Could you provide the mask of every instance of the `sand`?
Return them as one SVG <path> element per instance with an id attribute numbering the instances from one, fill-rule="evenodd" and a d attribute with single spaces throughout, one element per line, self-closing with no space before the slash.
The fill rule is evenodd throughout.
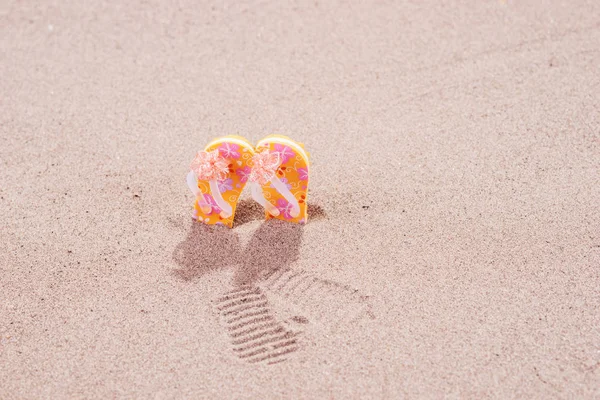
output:
<path id="1" fill-rule="evenodd" d="M 600 399 L 600 2 L 567 1 L 231 2 L 158 2 L 4 1 L 0 6 L 0 168 L 0 399 L 215 398 L 463 398 Z M 190 160 L 210 139 L 225 134 L 240 134 L 255 142 L 270 133 L 285 134 L 305 143 L 312 156 L 309 223 L 303 227 L 264 221 L 261 211 L 246 193 L 233 230 L 206 227 L 191 221 L 192 198 L 184 182 Z M 257 317 L 240 325 L 235 309 L 252 303 Z"/>

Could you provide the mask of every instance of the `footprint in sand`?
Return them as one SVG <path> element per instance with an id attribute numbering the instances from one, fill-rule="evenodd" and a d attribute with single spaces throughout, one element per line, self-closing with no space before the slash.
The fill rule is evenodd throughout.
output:
<path id="1" fill-rule="evenodd" d="M 272 364 L 282 362 L 299 349 L 300 345 L 296 334 L 285 327 L 283 323 L 277 320 L 265 295 L 259 287 L 244 286 L 226 293 L 213 302 L 215 309 L 218 313 L 220 322 L 227 332 L 234 354 L 247 363 L 262 363 Z"/>
<path id="2" fill-rule="evenodd" d="M 264 291 L 282 298 L 291 303 L 325 327 L 335 329 L 345 325 L 349 325 L 362 318 L 374 318 L 368 297 L 361 294 L 358 290 L 331 280 L 322 279 L 307 271 L 281 268 L 269 272 L 258 284 Z"/>

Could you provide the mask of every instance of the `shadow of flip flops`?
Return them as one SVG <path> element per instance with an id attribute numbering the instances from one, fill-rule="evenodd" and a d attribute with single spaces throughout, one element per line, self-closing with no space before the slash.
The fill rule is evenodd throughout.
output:
<path id="1" fill-rule="evenodd" d="M 175 277 L 185 280 L 191 280 L 202 276 L 209 271 L 232 266 L 239 265 L 243 258 L 245 262 L 236 277 L 235 282 L 240 285 L 247 284 L 255 279 L 254 274 L 280 266 L 288 266 L 297 258 L 303 226 L 276 220 L 272 220 L 264 223 L 255 233 L 249 244 L 250 251 L 242 253 L 238 236 L 234 230 L 220 226 L 206 225 L 192 220 L 186 239 L 177 245 L 172 255 L 173 260 L 181 267 L 172 271 Z M 264 209 L 251 199 L 245 199 L 240 201 L 237 208 L 234 226 L 239 226 L 252 221 L 264 219 Z M 317 220 L 326 217 L 324 210 L 318 205 L 308 204 L 309 217 Z M 180 224 L 173 220 L 168 220 L 172 225 L 179 228 Z"/>
<path id="2" fill-rule="evenodd" d="M 252 221 L 264 219 L 264 211 L 263 207 L 252 199 L 244 199 L 240 200 L 237 206 L 234 221 L 234 227 L 240 226 Z"/>
<path id="3" fill-rule="evenodd" d="M 172 271 L 173 275 L 178 278 L 187 281 L 199 278 L 209 272 L 215 270 L 232 266 L 239 264 L 241 256 L 241 250 L 238 235 L 230 229 L 222 226 L 215 226 L 203 224 L 193 221 L 188 232 L 186 239 L 177 245 L 172 254 L 172 259 L 181 267 Z"/>
<path id="4" fill-rule="evenodd" d="M 287 268 L 299 258 L 299 251 L 301 245 L 304 226 L 297 224 L 293 224 L 279 220 L 271 219 L 273 220 L 266 221 L 256 230 L 245 249 L 240 266 L 237 270 L 234 276 L 234 285 L 238 286 L 251 285 L 255 283 L 263 276 L 271 270 L 282 268 Z"/>

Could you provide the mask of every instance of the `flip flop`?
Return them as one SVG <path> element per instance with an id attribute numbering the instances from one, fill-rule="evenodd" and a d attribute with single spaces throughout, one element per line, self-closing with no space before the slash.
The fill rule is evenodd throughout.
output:
<path id="1" fill-rule="evenodd" d="M 284 136 L 276 135 L 271 135 L 259 141 L 256 147 L 256 153 L 253 157 L 251 173 L 249 179 L 251 183 L 252 195 L 255 200 L 265 208 L 265 219 L 275 218 L 296 223 L 307 223 L 307 195 L 309 179 L 309 156 L 302 145 Z"/>
<path id="2" fill-rule="evenodd" d="M 251 170 L 251 160 L 255 154 L 253 146 L 243 137 L 233 136 L 226 136 L 210 142 L 203 151 L 199 152 L 193 161 L 186 179 L 189 188 L 196 197 L 194 208 L 193 218 L 210 225 L 224 225 L 232 228 L 238 200 L 248 180 Z"/>

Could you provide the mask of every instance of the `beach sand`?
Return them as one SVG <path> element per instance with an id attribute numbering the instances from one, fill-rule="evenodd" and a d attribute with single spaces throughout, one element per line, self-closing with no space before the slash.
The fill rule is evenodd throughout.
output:
<path id="1" fill-rule="evenodd" d="M 127 2 L 9 2 L 0 5 L 0 166 L 0 399 L 284 398 L 474 398 L 600 399 L 600 3 L 593 1 L 527 1 L 241 2 L 219 3 L 135 1 Z M 233 230 L 200 225 L 191 219 L 192 196 L 184 183 L 191 159 L 209 140 L 224 134 L 241 134 L 254 142 L 275 132 L 305 143 L 312 156 L 309 223 L 303 226 L 263 220 L 262 210 L 245 194 Z M 235 320 L 249 303 L 256 318 Z"/>

